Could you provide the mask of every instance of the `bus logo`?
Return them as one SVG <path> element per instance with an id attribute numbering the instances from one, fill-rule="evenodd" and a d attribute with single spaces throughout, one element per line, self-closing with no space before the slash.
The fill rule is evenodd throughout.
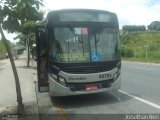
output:
<path id="1" fill-rule="evenodd" d="M 86 80 L 86 77 L 80 76 L 82 77 L 69 77 L 68 80 Z"/>

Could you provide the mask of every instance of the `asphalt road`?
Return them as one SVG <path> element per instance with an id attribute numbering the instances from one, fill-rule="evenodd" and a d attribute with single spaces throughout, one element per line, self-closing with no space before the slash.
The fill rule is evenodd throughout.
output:
<path id="1" fill-rule="evenodd" d="M 55 107 L 63 120 L 83 120 L 83 119 L 87 120 L 116 119 L 126 119 L 126 114 L 137 114 L 135 115 L 143 114 L 152 115 L 150 116 L 138 116 L 141 117 L 149 117 L 147 118 L 152 117 L 155 119 L 160 119 L 160 93 L 159 95 L 160 87 L 160 65 L 158 64 L 139 63 L 129 62 L 123 62 L 122 65 L 122 72 L 121 76 L 122 82 L 122 86 L 121 90 L 117 93 L 108 92 L 99 94 L 88 95 L 74 96 L 55 98 L 50 99 L 52 100 L 53 107 Z M 154 115 L 154 114 L 158 114 L 159 115 Z M 50 114 L 52 113 L 50 110 Z"/>
<path id="2" fill-rule="evenodd" d="M 124 62 L 122 66 L 122 90 L 126 91 L 137 96 L 139 96 L 147 100 L 160 105 L 160 70 L 160 64 L 152 64 L 138 63 Z"/>

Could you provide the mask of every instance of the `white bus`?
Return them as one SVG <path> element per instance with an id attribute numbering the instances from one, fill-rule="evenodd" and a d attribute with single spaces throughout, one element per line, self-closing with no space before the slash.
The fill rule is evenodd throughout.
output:
<path id="1" fill-rule="evenodd" d="M 74 95 L 89 94 L 103 92 L 113 90 L 117 91 L 120 87 L 121 83 L 120 75 L 121 71 L 120 44 L 119 35 L 119 26 L 117 17 L 115 13 L 110 12 L 101 10 L 81 9 L 65 9 L 63 10 L 52 11 L 48 13 L 45 27 L 36 27 L 37 54 L 37 63 L 38 81 L 39 91 L 49 91 L 50 96 L 65 96 Z"/>

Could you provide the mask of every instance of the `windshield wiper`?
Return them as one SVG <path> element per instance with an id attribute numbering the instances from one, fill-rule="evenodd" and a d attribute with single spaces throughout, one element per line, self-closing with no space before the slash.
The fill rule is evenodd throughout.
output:
<path id="1" fill-rule="evenodd" d="M 95 49 L 97 53 L 97 44 L 99 41 L 100 34 L 99 36 L 98 32 L 97 35 L 95 32 L 94 35 L 95 45 Z M 97 37 L 98 34 L 98 38 Z"/>

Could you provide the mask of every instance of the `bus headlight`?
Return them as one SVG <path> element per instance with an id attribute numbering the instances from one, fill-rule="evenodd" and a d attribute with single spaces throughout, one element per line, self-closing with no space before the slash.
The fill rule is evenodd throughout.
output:
<path id="1" fill-rule="evenodd" d="M 56 75 L 52 73 L 51 76 L 53 78 L 56 80 L 57 80 L 57 75 Z"/>
<path id="2" fill-rule="evenodd" d="M 62 85 L 66 86 L 66 82 L 65 78 L 62 77 L 58 75 L 56 75 L 52 73 L 51 76 L 53 79 Z"/>
<path id="3" fill-rule="evenodd" d="M 113 77 L 113 79 L 115 82 L 120 75 L 120 72 L 122 71 L 118 70 L 119 71 L 115 73 Z"/>
<path id="4" fill-rule="evenodd" d="M 118 73 L 115 73 L 113 77 L 114 81 L 115 80 L 117 79 Z"/>
<path id="5" fill-rule="evenodd" d="M 61 77 L 62 76 L 58 76 L 58 82 L 63 85 L 66 86 L 66 83 L 65 78 Z"/>

